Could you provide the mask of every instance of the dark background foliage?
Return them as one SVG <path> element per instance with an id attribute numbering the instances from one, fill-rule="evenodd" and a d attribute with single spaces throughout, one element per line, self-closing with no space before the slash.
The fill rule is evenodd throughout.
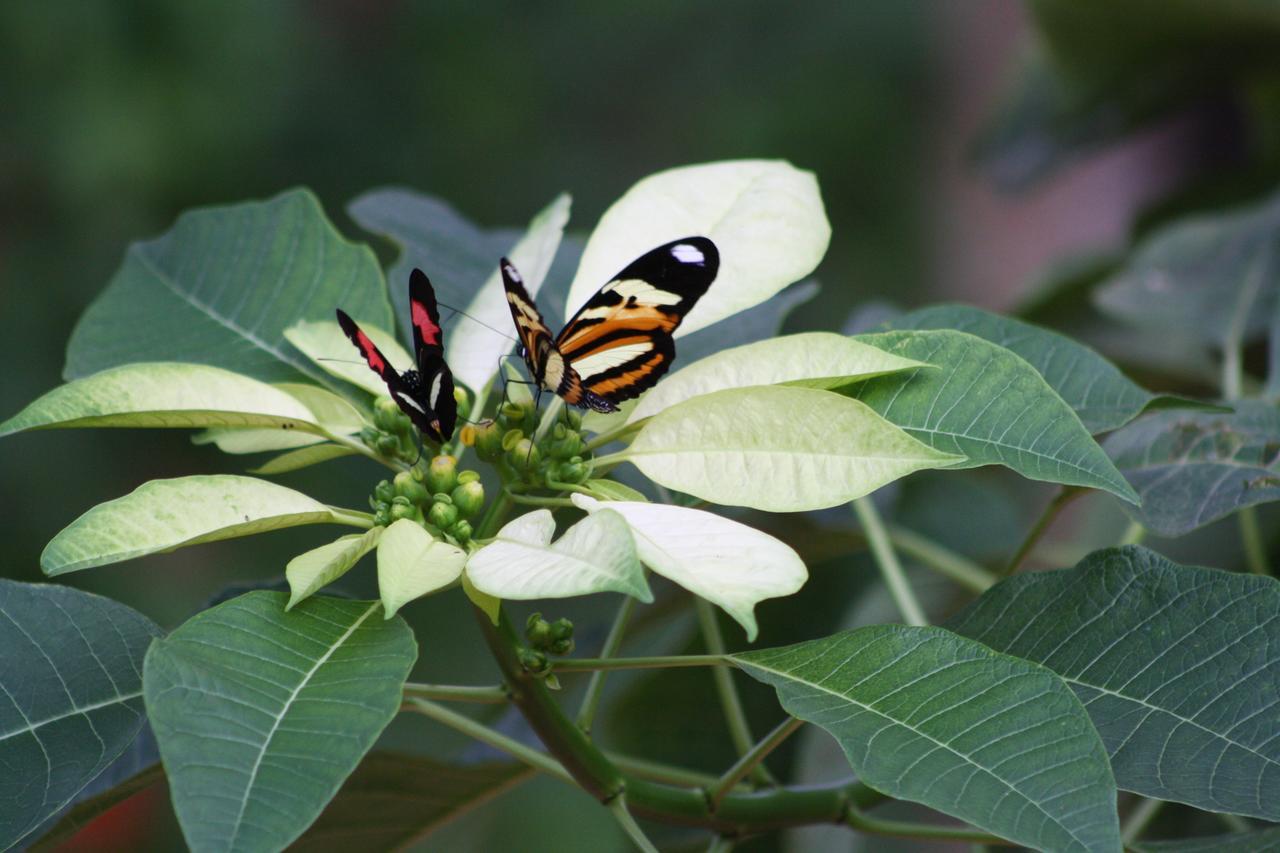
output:
<path id="1" fill-rule="evenodd" d="M 294 184 L 312 187 L 348 237 L 366 239 L 344 214 L 344 204 L 365 189 L 395 183 L 438 195 L 483 226 L 519 225 L 562 189 L 574 194 L 573 228 L 586 232 L 609 203 L 640 177 L 669 166 L 735 157 L 780 157 L 817 172 L 835 234 L 817 276 L 825 288 L 790 319 L 790 328 L 852 328 L 873 299 L 905 306 L 955 298 L 1006 311 L 1022 304 L 1036 320 L 1072 329 L 1093 316 L 1077 289 L 1032 300 L 1050 260 L 1124 248 L 1132 231 L 1183 209 L 1258 195 L 1274 175 L 1275 84 L 1261 44 L 1274 46 L 1275 19 L 1241 3 L 1217 32 L 1216 49 L 1196 51 L 1197 13 L 1185 3 L 1171 3 L 1159 31 L 1132 51 L 1123 35 L 1145 29 L 1093 2 L 1075 20 L 1054 3 L 805 3 L 494 4 L 379 2 L 102 2 L 0 4 L 0 343 L 0 419 L 59 382 L 65 343 L 79 314 L 108 281 L 129 242 L 161 233 L 183 208 L 271 196 Z M 0 451 L 6 577 L 36 580 L 43 543 L 85 509 L 155 477 L 244 469 L 239 460 L 191 446 L 183 431 L 40 432 L 8 440 Z M 178 624 L 229 583 L 274 578 L 291 555 L 320 543 L 324 534 L 306 530 L 192 549 L 71 577 L 68 582 L 118 598 L 168 626 Z M 1026 528 L 1011 478 L 977 472 L 963 482 L 916 477 L 901 492 L 920 529 L 980 558 L 997 555 Z M 636 752 L 656 735 L 692 734 L 696 749 L 667 738 L 661 748 L 715 772 L 731 759 L 708 684 L 692 672 L 674 672 L 655 685 L 638 676 L 618 679 Z M 616 830 L 585 798 L 539 778 L 449 830 L 449 843 L 565 847 L 528 827 L 572 819 L 577 838 L 608 846 Z M 817 636 L 853 618 L 831 603 L 856 600 L 869 577 L 834 534 L 806 536 L 815 583 L 797 598 L 761 607 L 769 645 Z M 477 680 L 475 638 L 461 602 L 444 595 L 409 608 L 435 680 Z M 373 474 L 356 461 L 287 478 L 285 482 L 347 502 L 369 490 Z M 174 842 L 162 798 L 126 822 L 139 837 L 115 841 L 153 846 Z M 461 741 L 417 722 L 392 729 L 391 743 L 445 756 Z M 1117 343 L 1111 351 L 1155 388 L 1168 381 L 1166 362 Z M 692 625 L 654 612 L 647 642 L 677 650 Z M 1044 70 L 1045 48 L 1029 48 L 1036 14 L 1056 55 L 1080 58 L 1057 77 Z M 1112 503 L 1076 512 L 1075 529 L 1124 525 Z M 563 608 L 589 636 L 606 608 L 577 601 Z M 708 712 L 692 721 L 644 714 L 644 707 L 676 709 L 671 696 Z M 928 507 L 941 490 L 962 504 L 972 523 Z M 778 714 L 763 688 L 752 690 L 764 729 Z M 1172 54 L 1189 72 L 1142 73 L 1167 67 Z M 875 621 L 875 601 L 861 603 L 860 622 Z M 1139 71 L 1114 58 L 1140 56 Z"/>

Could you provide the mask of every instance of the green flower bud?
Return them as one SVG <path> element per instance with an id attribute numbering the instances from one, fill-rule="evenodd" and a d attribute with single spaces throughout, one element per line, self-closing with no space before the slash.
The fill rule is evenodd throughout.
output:
<path id="1" fill-rule="evenodd" d="M 526 414 L 526 409 L 521 403 L 509 402 L 502 406 L 499 412 L 499 423 L 504 426 L 518 426 L 522 425 Z"/>
<path id="2" fill-rule="evenodd" d="M 558 459 L 567 460 L 581 453 L 585 445 L 579 433 L 575 432 L 567 432 L 564 436 L 552 442 L 548 448 L 550 455 Z"/>
<path id="3" fill-rule="evenodd" d="M 376 449 L 382 456 L 389 457 L 397 455 L 400 448 L 400 443 L 398 437 L 394 435 L 386 433 L 380 433 L 376 441 Z"/>
<path id="4" fill-rule="evenodd" d="M 376 427 L 370 426 L 363 426 L 360 432 L 361 441 L 368 447 L 375 447 L 381 433 Z"/>
<path id="5" fill-rule="evenodd" d="M 406 497 L 415 504 L 424 504 L 429 499 L 429 494 L 425 486 L 414 477 L 410 471 L 401 471 L 394 477 L 394 486 L 395 494 Z"/>
<path id="6" fill-rule="evenodd" d="M 508 450 L 507 458 L 511 465 L 519 472 L 536 471 L 541 461 L 539 449 L 528 439 L 522 437 L 513 447 Z"/>
<path id="7" fill-rule="evenodd" d="M 510 429 L 502 436 L 501 446 L 503 451 L 510 451 L 517 443 L 523 439 L 524 435 L 521 429 Z"/>
<path id="8" fill-rule="evenodd" d="M 526 648 L 521 648 L 518 653 L 518 659 L 522 667 L 527 671 L 537 676 L 543 676 L 550 673 L 550 665 L 546 655 L 539 651 Z"/>
<path id="9" fill-rule="evenodd" d="M 392 521 L 408 518 L 416 520 L 419 514 L 418 509 L 407 497 L 402 496 L 398 496 L 390 503 L 390 517 Z"/>
<path id="10" fill-rule="evenodd" d="M 578 431 L 581 428 L 583 417 L 582 411 L 576 408 L 570 407 L 566 407 L 566 418 L 571 428 Z"/>
<path id="11" fill-rule="evenodd" d="M 381 397 L 374 403 L 374 423 L 380 429 L 387 432 L 400 432 L 402 420 L 407 420 L 396 403 L 389 397 Z"/>
<path id="12" fill-rule="evenodd" d="M 590 467 L 584 463 L 581 457 L 576 456 L 560 466 L 559 475 L 559 481 L 568 484 L 579 484 L 586 481 L 590 474 Z"/>
<path id="13" fill-rule="evenodd" d="M 480 481 L 481 478 L 480 473 L 474 470 L 466 470 L 459 472 L 457 480 L 459 485 Z"/>
<path id="14" fill-rule="evenodd" d="M 491 420 L 487 420 L 480 423 L 471 428 L 474 434 L 473 444 L 480 459 L 487 462 L 492 462 L 499 458 L 503 451 L 502 445 L 504 430 Z M 464 431 L 464 442 L 466 436 Z"/>
<path id="15" fill-rule="evenodd" d="M 554 641 L 547 647 L 547 651 L 553 655 L 562 656 L 571 654 L 575 647 L 575 643 L 572 637 Z"/>
<path id="16" fill-rule="evenodd" d="M 551 637 L 554 641 L 559 641 L 572 638 L 574 630 L 572 622 L 566 618 L 559 618 L 549 626 Z"/>
<path id="17" fill-rule="evenodd" d="M 525 628 L 525 634 L 530 646 L 536 649 L 545 649 L 548 644 L 553 641 L 550 623 L 543 619 L 540 612 L 535 612 L 528 617 Z"/>
<path id="18" fill-rule="evenodd" d="M 461 544 L 465 544 L 472 538 L 473 532 L 472 524 L 465 520 L 459 520 L 445 531 Z"/>
<path id="19" fill-rule="evenodd" d="M 385 527 L 390 525 L 391 521 L 390 508 L 389 504 L 380 504 L 374 515 L 374 525 Z"/>
<path id="20" fill-rule="evenodd" d="M 461 386 L 455 386 L 454 391 L 454 397 L 457 408 L 458 418 L 465 419 L 469 417 L 471 410 L 471 401 L 466 391 Z"/>
<path id="21" fill-rule="evenodd" d="M 425 481 L 428 491 L 433 494 L 441 493 L 448 494 L 456 484 L 456 473 L 457 461 L 455 457 L 447 455 L 441 455 L 433 458 L 427 468 Z"/>
<path id="22" fill-rule="evenodd" d="M 374 493 L 376 500 L 383 502 L 390 503 L 397 493 L 393 485 L 390 481 L 384 479 L 375 486 Z"/>
<path id="23" fill-rule="evenodd" d="M 458 511 L 456 507 L 446 503 L 432 503 L 427 513 L 426 520 L 431 524 L 442 529 L 446 529 L 453 525 L 458 519 Z"/>
<path id="24" fill-rule="evenodd" d="M 484 488 L 480 482 L 471 481 L 457 486 L 451 494 L 452 502 L 462 517 L 467 518 L 473 517 L 484 506 L 485 498 Z"/>

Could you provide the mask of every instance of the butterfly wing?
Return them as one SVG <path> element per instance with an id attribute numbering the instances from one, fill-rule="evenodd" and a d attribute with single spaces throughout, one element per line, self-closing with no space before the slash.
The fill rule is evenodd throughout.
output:
<path id="1" fill-rule="evenodd" d="M 344 333 L 357 348 L 368 365 L 392 390 L 403 385 L 399 375 L 386 358 L 368 336 L 360 328 L 350 316 L 340 309 L 336 309 L 336 314 L 338 322 Z"/>
<path id="2" fill-rule="evenodd" d="M 456 423 L 457 407 L 451 370 L 445 362 L 439 313 L 434 291 L 426 275 L 415 267 L 410 276 L 409 293 L 416 362 L 422 385 L 419 402 L 425 402 L 429 413 L 437 417 L 436 432 L 446 440 L 451 436 Z"/>
<path id="3" fill-rule="evenodd" d="M 434 291 L 426 275 L 419 269 L 415 269 L 410 273 L 409 292 L 415 354 L 420 369 L 424 351 L 442 351 L 442 334 Z"/>
<path id="4" fill-rule="evenodd" d="M 553 343 L 581 384 L 583 401 L 594 408 L 603 402 L 611 410 L 620 402 L 637 396 L 654 385 L 669 368 L 675 354 L 673 332 L 713 282 L 719 269 L 719 253 L 713 242 L 705 237 L 689 237 L 655 248 L 628 265 L 581 307 Z"/>
<path id="5" fill-rule="evenodd" d="M 501 258 L 500 267 L 509 306 L 524 353 L 526 364 L 533 379 L 541 385 L 546 367 L 546 356 L 552 341 L 551 333 L 536 305 L 525 289 L 521 275 L 506 258 Z"/>

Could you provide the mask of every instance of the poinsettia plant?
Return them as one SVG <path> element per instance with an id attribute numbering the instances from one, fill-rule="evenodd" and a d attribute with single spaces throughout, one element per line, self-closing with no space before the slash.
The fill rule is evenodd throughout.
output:
<path id="1" fill-rule="evenodd" d="M 559 196 L 518 235 L 478 230 L 437 200 L 404 190 L 371 191 L 349 207 L 356 222 L 400 247 L 385 276 L 370 248 L 340 237 L 309 192 L 186 213 L 165 236 L 137 244 L 71 336 L 65 383 L 0 424 L 0 436 L 49 427 L 195 428 L 194 441 L 230 454 L 262 454 L 246 474 L 157 479 L 84 512 L 51 540 L 40 562 L 50 578 L 287 526 L 320 525 L 316 547 L 260 572 L 267 586 L 283 571 L 289 589 L 241 592 L 166 631 L 124 605 L 63 586 L 0 582 L 1 760 L 23 784 L 4 787 L 0 842 L 12 844 L 44 828 L 53 840 L 163 774 L 187 843 L 195 850 L 271 850 L 363 829 L 393 847 L 537 771 L 597 798 L 641 850 L 669 826 L 699 832 L 717 848 L 783 828 L 829 823 L 872 834 L 1074 850 L 1121 849 L 1121 815 L 1143 817 L 1162 801 L 1245 818 L 1280 821 L 1280 642 L 1272 615 L 1280 605 L 1251 506 L 1279 497 L 1280 414 L 1242 375 L 1238 353 L 1277 291 L 1252 274 L 1276 237 L 1275 205 L 1154 235 L 1101 290 L 1101 304 L 1168 326 L 1211 311 L 1225 379 L 1219 401 L 1149 393 L 1089 347 L 1047 329 L 961 305 L 894 315 L 875 331 L 777 334 L 831 237 L 815 177 L 781 161 L 733 161 L 674 169 L 643 179 L 610 208 L 584 244 L 564 237 L 570 198 Z M 722 259 L 718 277 L 678 330 L 673 370 L 638 400 L 609 415 L 535 403 L 507 362 L 514 336 L 496 260 L 509 255 L 548 317 L 567 317 L 622 265 L 654 246 L 693 234 L 712 239 Z M 617 751 L 600 733 L 613 670 L 706 668 L 738 759 L 716 772 Z M 980 466 L 1000 466 L 1055 495 L 1016 550 L 985 563 L 884 515 L 896 481 L 925 470 L 938 489 Z M 413 267 L 428 271 L 442 306 L 461 427 L 442 444 L 427 444 L 345 338 L 333 310 L 353 315 L 398 371 L 412 365 L 405 287 Z M 838 507 L 850 507 L 895 614 L 797 637 L 758 617 L 760 603 L 795 596 L 810 577 L 805 556 Z M 409 680 L 420 650 L 460 641 L 411 629 L 399 611 L 437 593 L 473 614 L 500 677 L 461 685 Z M 1055 571 L 1015 574 L 1068 501 L 1089 493 L 1130 516 L 1124 540 Z M 1238 513 L 1253 574 L 1187 567 L 1135 544 L 1149 531 L 1171 537 Z M 448 762 L 430 749 L 370 752 L 397 714 L 422 715 L 509 756 L 515 764 Z M 827 732 L 826 753 L 842 752 L 846 778 L 818 785 L 768 772 L 765 760 L 802 727 Z M 344 457 L 365 458 L 365 489 L 336 505 L 271 479 Z M 161 761 L 89 798 L 84 792 L 148 724 Z M 694 612 L 701 649 L 689 649 L 684 631 L 650 633 L 643 654 L 623 653 L 646 608 Z M 563 598 L 613 595 L 617 614 L 595 637 L 556 613 Z M 754 731 L 739 694 L 752 681 L 776 691 L 771 731 Z M 376 600 L 336 596 L 331 585 L 376 570 Z M 359 803 L 402 801 L 414 810 L 374 829 Z M 884 816 L 893 800 L 928 807 L 912 820 Z M 1150 312 L 1144 292 L 1156 279 L 1172 308 Z M 514 708 L 512 721 L 497 726 L 493 706 Z"/>

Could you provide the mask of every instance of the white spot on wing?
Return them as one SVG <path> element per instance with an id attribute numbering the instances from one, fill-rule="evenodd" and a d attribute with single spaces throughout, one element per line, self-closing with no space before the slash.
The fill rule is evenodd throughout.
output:
<path id="1" fill-rule="evenodd" d="M 632 360 L 646 355 L 654 350 L 653 343 L 647 340 L 615 347 L 595 353 L 573 362 L 573 366 L 584 381 L 594 376 Z"/>
<path id="2" fill-rule="evenodd" d="M 671 247 L 671 253 L 674 258 L 681 263 L 700 264 L 705 262 L 705 257 L 702 251 L 693 245 L 681 243 Z"/>
<path id="3" fill-rule="evenodd" d="M 637 304 L 643 306 L 664 306 L 678 305 L 682 300 L 680 294 L 662 290 L 641 279 L 628 279 L 615 282 L 608 289 L 626 298 L 634 298 Z M 607 312 L 612 312 L 613 308 L 608 306 Z M 588 316 L 588 312 L 584 312 L 584 316 Z"/>
<path id="4" fill-rule="evenodd" d="M 554 349 L 549 349 L 546 356 L 543 378 L 543 384 L 545 388 L 553 393 L 557 393 L 564 376 L 564 360 L 562 355 Z"/>
<path id="5" fill-rule="evenodd" d="M 426 414 L 425 410 L 413 399 L 404 395 L 396 393 L 394 396 L 397 402 L 402 406 L 408 406 L 417 411 Z"/>
<path id="6" fill-rule="evenodd" d="M 432 382 L 429 394 L 429 403 L 432 409 L 439 409 L 438 400 L 441 389 L 443 376 L 443 372 L 438 372 Z"/>

